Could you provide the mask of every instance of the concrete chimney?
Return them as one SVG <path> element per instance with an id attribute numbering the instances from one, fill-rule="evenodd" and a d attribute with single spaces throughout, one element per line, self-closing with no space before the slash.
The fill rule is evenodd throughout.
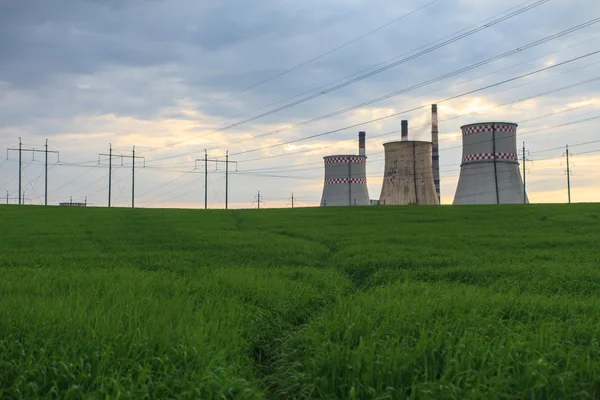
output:
<path id="1" fill-rule="evenodd" d="M 401 123 L 401 141 L 407 141 L 408 139 L 408 121 L 406 120 L 402 120 Z"/>
<path id="2" fill-rule="evenodd" d="M 364 156 L 366 155 L 365 150 L 365 133 L 364 131 L 360 131 L 359 134 L 359 154 L 360 156 Z"/>
<path id="3" fill-rule="evenodd" d="M 440 182 L 439 159 L 438 120 L 437 105 L 433 103 L 431 108 L 432 112 L 432 164 L 434 180 L 436 190 L 438 198 L 438 202 L 440 205 Z"/>

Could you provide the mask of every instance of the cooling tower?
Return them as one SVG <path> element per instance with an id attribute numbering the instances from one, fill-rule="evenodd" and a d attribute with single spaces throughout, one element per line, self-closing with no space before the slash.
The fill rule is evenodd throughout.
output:
<path id="1" fill-rule="evenodd" d="M 453 204 L 512 204 L 529 202 L 523 191 L 523 184 L 519 168 L 516 141 L 517 124 L 502 122 L 487 122 L 466 125 L 461 127 L 463 142 L 463 151 L 460 176 Z"/>
<path id="2" fill-rule="evenodd" d="M 385 166 L 382 189 L 379 201 L 379 205 L 439 204 L 433 176 L 432 161 L 432 143 L 423 141 L 404 141 L 384 143 L 385 157 Z"/>
<path id="3" fill-rule="evenodd" d="M 361 131 L 359 134 L 359 155 L 334 155 L 324 157 L 324 184 L 321 202 L 321 206 L 339 206 L 370 205 L 370 202 L 366 180 L 365 133 Z"/>

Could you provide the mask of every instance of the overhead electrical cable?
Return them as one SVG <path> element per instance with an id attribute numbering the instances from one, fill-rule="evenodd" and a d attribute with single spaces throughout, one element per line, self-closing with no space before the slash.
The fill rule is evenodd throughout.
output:
<path id="1" fill-rule="evenodd" d="M 528 119 L 519 121 L 519 124 L 521 124 L 555 115 L 582 109 L 583 108 L 592 105 L 592 103 L 587 103 L 585 104 L 543 115 Z M 332 146 L 326 146 L 316 149 L 309 149 L 296 152 L 283 153 L 275 155 L 240 161 L 240 163 L 269 159 L 314 151 L 321 151 L 329 148 Z M 449 120 L 464 117 L 473 113 L 469 112 L 448 118 L 440 119 L 439 122 L 444 122 Z M 400 130 L 393 130 L 382 134 L 373 136 L 374 137 L 380 137 L 392 134 L 396 134 L 400 132 Z M 321 161 L 313 162 L 298 164 L 294 164 L 294 166 L 312 165 L 317 164 L 322 164 L 322 160 Z M 350 142 L 354 143 L 357 139 L 350 139 L 337 143 L 342 144 Z M 430 124 L 425 124 L 414 127 L 416 129 L 430 126 Z M 370 157 L 374 154 L 383 154 L 383 151 L 378 151 L 370 153 Z M 448 140 L 440 137 L 439 141 L 440 143 Z M 495 109 L 505 105 L 494 106 L 493 108 Z M 271 167 L 268 169 L 275 169 L 279 167 Z M 512 101 L 510 104 L 514 104 Z M 258 169 L 252 169 L 253 171 Z"/>
<path id="2" fill-rule="evenodd" d="M 301 104 L 355 83 L 417 58 L 482 31 L 542 5 L 551 0 L 538 0 L 531 4 L 526 6 L 475 28 L 437 44 L 426 48 L 411 55 L 378 68 L 374 70 L 313 94 L 287 104 L 245 119 L 208 132 L 209 133 L 216 133 L 233 128 L 295 106 Z M 161 158 L 151 161 L 156 161 L 165 158 Z M 176 144 L 186 143 L 183 141 Z"/>
<path id="3" fill-rule="evenodd" d="M 570 85 L 569 85 L 536 95 L 502 104 L 492 108 L 497 108 L 502 107 L 545 95 L 555 93 L 591 82 L 585 81 Z M 299 151 L 273 155 L 246 160 L 239 160 L 240 163 L 284 156 L 293 154 L 297 154 L 320 150 L 318 149 L 305 149 Z M 558 75 L 575 71 L 600 63 L 600 62 L 595 62 L 581 67 L 559 73 Z M 459 118 L 473 113 L 474 112 L 465 113 L 441 120 L 440 122 Z M 394 134 L 400 132 L 400 130 L 395 130 L 370 137 L 373 138 Z M 501 93 L 508 90 L 512 90 L 535 83 L 536 82 L 531 82 L 494 93 Z M 354 139 L 340 141 L 341 144 L 354 141 Z M 552 78 L 552 75 L 545 77 L 541 80 Z M 419 128 L 427 126 L 426 124 L 416 127 Z M 581 107 L 576 107 L 572 110 L 579 108 Z M 557 112 L 549 114 L 550 115 L 555 114 Z M 439 140 L 444 142 L 444 139 Z M 529 121 L 530 120 L 526 120 L 522 122 Z M 532 120 L 537 118 L 533 118 Z"/>
<path id="4" fill-rule="evenodd" d="M 382 25 L 363 34 L 349 41 L 335 47 L 329 50 L 292 67 L 278 73 L 270 77 L 242 89 L 238 91 L 204 104 L 201 106 L 206 106 L 215 104 L 251 90 L 255 88 L 303 67 L 327 56 L 375 33 L 414 14 L 441 0 L 433 0 Z M 177 144 L 171 144 L 163 147 L 153 148 L 146 151 L 144 153 L 155 151 L 167 147 L 171 147 Z M 183 112 L 170 117 L 166 120 L 185 115 Z M 199 109 L 201 107 L 196 107 L 195 110 Z"/>
<path id="5" fill-rule="evenodd" d="M 479 76 L 468 79 L 448 87 L 447 89 L 452 89 L 463 85 L 469 82 L 475 81 L 494 74 L 508 70 L 515 67 L 529 63 L 529 62 L 538 60 L 548 56 L 556 54 L 588 43 L 592 41 L 600 39 L 600 35 L 568 46 L 567 46 L 555 51 L 514 64 Z M 445 88 L 437 88 L 435 90 L 420 94 L 403 101 L 403 102 L 415 99 L 423 96 L 427 94 L 432 94 L 442 90 Z M 151 161 L 157 161 L 167 159 L 171 159 L 183 155 L 188 155 L 197 153 L 197 151 L 159 158 Z M 313 149 L 305 149 L 303 150 L 285 154 L 299 154 L 313 151 Z M 261 157 L 257 159 L 274 158 L 284 156 L 282 153 L 268 157 Z M 170 164 L 171 165 L 178 165 L 189 164 L 192 160 Z M 245 162 L 254 161 L 255 159 L 242 161 Z M 348 142 L 347 140 L 340 143 Z M 396 131 L 392 132 L 396 134 Z"/>
<path id="6" fill-rule="evenodd" d="M 551 35 L 528 44 L 489 58 L 459 69 L 452 72 L 441 75 L 437 77 L 402 89 L 355 105 L 304 121 L 295 124 L 280 128 L 248 138 L 233 142 L 228 144 L 237 144 L 242 143 L 259 138 L 265 137 L 293 129 L 301 127 L 351 111 L 380 102 L 381 101 L 400 95 L 431 84 L 460 74 L 491 63 L 537 46 L 600 22 L 600 18 L 596 18 L 576 26 L 555 34 Z"/>
<path id="7" fill-rule="evenodd" d="M 217 122 L 218 123 L 224 122 L 224 121 L 246 115 L 259 110 L 271 107 L 313 92 L 317 92 L 326 87 L 359 75 L 366 72 L 377 68 L 397 59 L 433 44 L 444 40 L 467 30 L 480 24 L 482 24 L 498 16 L 518 8 L 531 1 L 527 1 L 525 2 L 507 9 L 500 13 L 462 29 L 421 46 L 413 50 L 379 63 L 372 66 L 323 85 L 317 87 L 283 99 L 248 111 L 225 118 Z"/>
<path id="8" fill-rule="evenodd" d="M 525 136 L 533 133 L 537 133 L 549 130 L 583 123 L 600 119 L 600 116 L 595 116 L 577 120 L 548 127 L 536 128 L 519 133 L 519 137 Z M 294 170 L 290 169 L 280 171 L 283 172 L 295 172 L 322 169 L 322 166 L 312 168 L 305 168 Z M 439 149 L 440 153 L 453 149 L 459 149 L 464 146 L 461 144 L 455 146 L 447 147 Z M 262 169 L 252 169 L 248 170 L 239 170 L 235 173 L 260 172 Z M 470 145 L 486 143 L 490 140 L 485 140 L 473 142 Z M 595 141 L 582 143 L 579 145 L 590 144 L 600 142 L 600 141 Z M 453 164 L 448 164 L 439 167 L 458 165 L 457 163 Z M 381 154 L 384 152 L 380 151 L 371 154 Z M 426 154 L 424 153 L 417 153 L 417 155 Z M 322 160 L 317 163 L 322 164 Z M 382 160 L 382 158 L 378 158 L 377 160 Z M 276 170 L 271 172 L 280 172 Z M 269 171 L 262 170 L 262 171 L 269 172 Z M 372 158 L 371 161 L 375 161 Z M 292 168 L 293 166 L 288 167 Z M 277 167 L 272 168 L 276 169 Z"/>
<path id="9" fill-rule="evenodd" d="M 324 136 L 344 130 L 357 127 L 384 120 L 403 114 L 423 109 L 431 105 L 427 104 L 387 115 L 382 117 L 325 132 L 279 143 L 258 148 L 241 151 L 240 152 L 230 153 L 230 156 L 245 154 L 299 142 L 315 138 Z M 443 103 L 472 94 L 486 90 L 490 88 L 502 85 L 526 77 L 583 59 L 600 53 L 599 50 L 577 57 L 559 63 L 530 72 L 508 79 L 476 89 L 433 102 L 431 103 L 439 104 Z M 585 81 L 588 83 L 600 79 L 599 77 Z"/>

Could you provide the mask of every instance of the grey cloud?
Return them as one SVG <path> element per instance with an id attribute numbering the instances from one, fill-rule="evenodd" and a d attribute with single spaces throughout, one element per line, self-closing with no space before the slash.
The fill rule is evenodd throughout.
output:
<path id="1" fill-rule="evenodd" d="M 241 0 L 217 2 L 177 1 L 92 1 L 59 0 L 51 2 L 1 2 L 0 7 L 0 47 L 4 55 L 0 60 L 0 135 L 21 130 L 29 135 L 45 135 L 77 129 L 82 133 L 98 130 L 73 118 L 112 114 L 151 121 L 165 115 L 176 117 L 179 101 L 195 105 L 205 117 L 196 129 L 203 129 L 205 121 L 214 122 L 310 90 L 409 51 L 520 3 L 522 1 L 484 2 L 445 0 L 335 53 L 252 90 L 215 104 L 208 103 L 275 75 L 420 5 L 426 1 L 401 2 L 378 0 L 369 3 L 345 1 L 294 1 L 256 2 Z M 426 80 L 514 48 L 589 19 L 600 10 L 600 5 L 594 0 L 582 0 L 578 7 L 555 1 L 446 47 L 337 91 L 230 131 L 232 136 L 247 132 L 260 133 L 281 125 L 298 122 L 344 108 Z M 401 110 L 458 93 L 447 89 L 451 83 L 474 78 L 597 35 L 597 26 L 493 64 L 373 105 Z M 532 78 L 523 82 L 536 82 L 507 92 L 503 87 L 481 93 L 498 104 L 594 76 L 594 68 L 541 81 Z M 330 130 L 368 119 L 349 114 L 277 135 L 271 139 L 297 138 Z M 554 108 L 597 92 L 598 85 L 576 89 L 543 99 L 543 107 Z M 459 92 L 483 86 L 540 67 L 534 62 L 461 86 Z M 365 125 L 369 136 L 397 128 L 400 117 L 383 121 L 380 126 Z M 356 128 L 323 137 L 331 142 L 354 138 Z M 559 59 L 565 59 L 598 47 L 596 42 L 561 54 Z M 479 116 L 473 115 L 445 123 L 442 129 L 455 130 L 461 124 Z M 260 147 L 262 142 L 254 141 L 236 147 Z M 188 150 L 186 145 L 163 154 L 174 154 Z M 406 115 L 410 119 L 424 116 L 423 111 Z M 253 158 L 263 153 L 257 152 L 242 158 Z M 285 158 L 273 160 L 274 165 L 284 162 Z M 126 134 L 115 129 L 114 135 Z"/>

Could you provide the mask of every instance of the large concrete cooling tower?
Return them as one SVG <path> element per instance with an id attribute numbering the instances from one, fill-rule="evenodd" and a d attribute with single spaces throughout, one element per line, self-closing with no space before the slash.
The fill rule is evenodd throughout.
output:
<path id="1" fill-rule="evenodd" d="M 324 157 L 324 184 L 321 202 L 321 206 L 349 206 L 370 205 L 366 177 L 365 135 L 365 132 L 359 132 L 359 155 L 334 155 Z"/>
<path id="2" fill-rule="evenodd" d="M 439 204 L 433 176 L 432 159 L 432 143 L 423 141 L 407 141 L 407 124 L 403 120 L 402 129 L 402 141 L 384 143 L 385 157 L 385 165 L 382 189 L 379 201 L 379 205 L 435 204 Z"/>
<path id="3" fill-rule="evenodd" d="M 523 193 L 523 184 L 519 168 L 516 141 L 517 124 L 502 122 L 487 122 L 466 125 L 461 127 L 463 142 L 463 151 L 460 176 L 453 204 L 512 204 L 528 202 L 527 196 Z"/>

